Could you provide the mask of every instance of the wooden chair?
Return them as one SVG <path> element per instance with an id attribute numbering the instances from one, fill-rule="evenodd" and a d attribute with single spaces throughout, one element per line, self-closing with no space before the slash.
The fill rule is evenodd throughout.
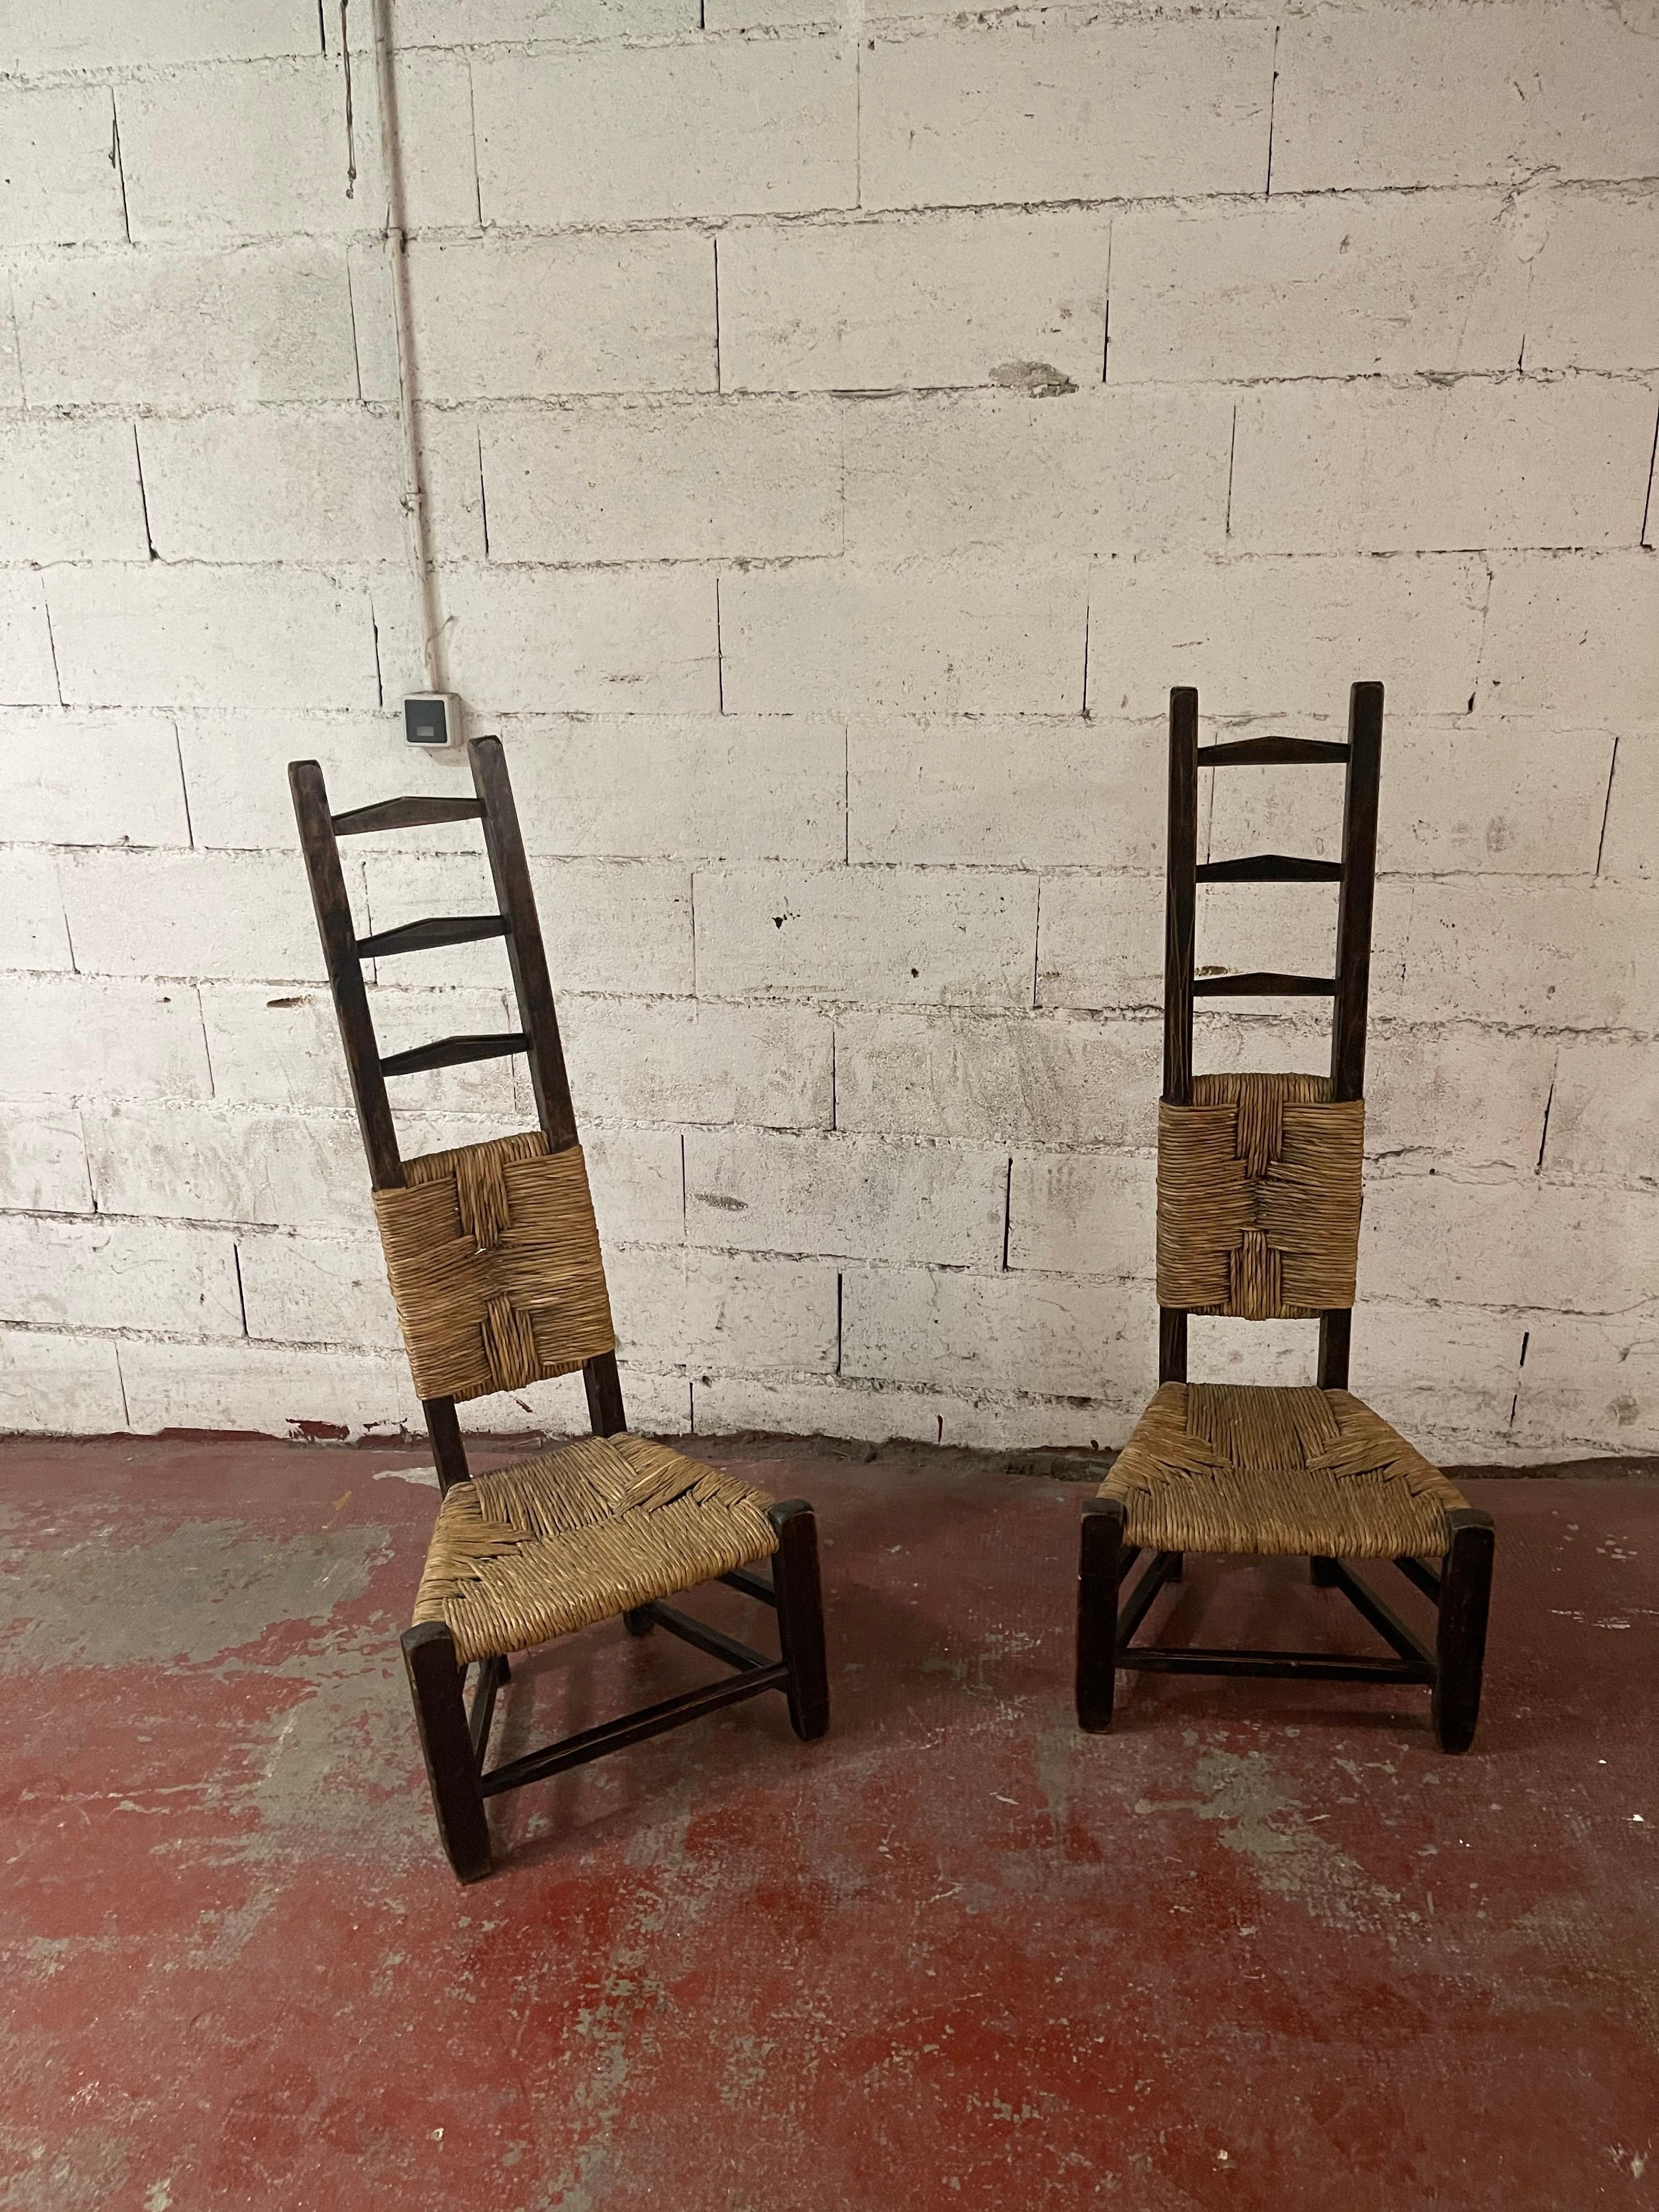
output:
<path id="1" fill-rule="evenodd" d="M 1083 1517 L 1075 1699 L 1080 1727 L 1096 1732 L 1111 1726 L 1116 1670 L 1430 1684 L 1436 1739 L 1449 1753 L 1468 1748 L 1478 1716 L 1494 1539 L 1492 1521 L 1346 1388 L 1361 1200 L 1363 1094 L 1382 706 L 1380 684 L 1353 685 L 1346 744 L 1273 737 L 1199 747 L 1197 692 L 1170 693 L 1164 1053 L 1157 1201 L 1160 1386 Z M 1133 1641 L 1159 1589 L 1180 1577 L 1186 1552 L 1310 1556 L 1314 1583 L 1340 1591 L 1393 1650 L 1389 1658 L 1139 1645 Z M 1200 765 L 1346 763 L 1341 864 L 1269 855 L 1196 864 L 1197 779 Z M 1199 881 L 1340 883 L 1335 978 L 1266 972 L 1194 977 L 1195 885 Z M 1193 1075 L 1194 996 L 1319 995 L 1334 1000 L 1331 1075 Z M 1189 1313 L 1319 1320 L 1317 1388 L 1253 1388 L 1188 1382 L 1187 1317 Z M 1438 1609 L 1433 1651 L 1344 1563 L 1355 1558 L 1388 1560 Z M 1141 1550 L 1152 1555 L 1132 1595 L 1120 1593 Z"/>
<path id="2" fill-rule="evenodd" d="M 814 1514 L 801 1500 L 776 1504 L 744 1483 L 627 1431 L 603 1265 L 541 935 L 500 740 L 484 737 L 469 745 L 475 798 L 402 798 L 331 816 L 319 763 L 292 763 L 290 787 L 365 1150 L 387 1270 L 443 1492 L 413 1616 L 401 1639 L 440 1833 L 457 1876 L 472 1881 L 490 1871 L 486 1801 L 770 1689 L 784 1692 L 796 1735 L 815 1739 L 828 1729 L 828 1694 Z M 616 1616 L 637 1637 L 659 1626 L 726 1664 L 732 1674 L 491 1768 L 484 1766 L 497 1692 L 509 1677 L 508 1655 Z M 489 915 L 421 920 L 360 938 L 353 922 L 337 842 L 341 836 L 470 819 L 480 821 L 500 910 Z M 362 963 L 489 938 L 505 939 L 521 1026 L 507 1035 L 459 1036 L 382 1057 L 375 1038 Z M 538 1117 L 535 1131 L 406 1160 L 399 1154 L 386 1079 L 518 1053 L 527 1055 Z M 593 1435 L 478 1477 L 470 1476 L 456 1402 L 580 1370 Z M 718 1579 L 775 1608 L 782 1656 L 776 1662 L 661 1602 L 669 1595 Z M 463 1685 L 472 1667 L 477 1673 L 469 1711 Z M 771 1579 L 753 1571 L 770 1557 Z"/>

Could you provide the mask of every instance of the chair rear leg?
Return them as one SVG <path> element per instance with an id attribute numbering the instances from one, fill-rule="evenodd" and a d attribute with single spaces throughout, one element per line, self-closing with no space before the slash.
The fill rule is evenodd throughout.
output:
<path id="1" fill-rule="evenodd" d="M 441 1840 L 458 1879 L 474 1882 L 490 1873 L 490 1840 L 463 1696 L 463 1679 L 452 1633 L 442 1623 L 425 1623 L 404 1631 L 401 1640 Z"/>
<path id="2" fill-rule="evenodd" d="M 815 1518 L 811 1507 L 802 1500 L 789 1500 L 772 1505 L 768 1515 L 780 1540 L 773 1561 L 773 1580 L 781 1653 L 788 1669 L 787 1698 L 792 1725 L 799 1739 L 809 1741 L 823 1736 L 829 1726 L 829 1696 L 821 1586 Z"/>
<path id="3" fill-rule="evenodd" d="M 1441 1749 L 1455 1754 L 1466 1751 L 1473 1741 L 1480 1706 L 1495 1540 L 1492 1517 L 1476 1508 L 1462 1508 L 1448 1515 L 1450 1535 L 1442 1572 L 1437 1640 L 1437 1674 L 1432 1694 L 1432 1723 Z"/>
<path id="4" fill-rule="evenodd" d="M 649 1606 L 626 1610 L 623 1616 L 628 1633 L 633 1638 L 642 1638 L 653 1632 L 656 1624 Z"/>
<path id="5" fill-rule="evenodd" d="M 1078 1601 L 1075 1693 L 1078 1723 L 1087 1733 L 1104 1732 L 1112 1726 L 1116 1668 L 1120 1567 L 1127 1516 L 1121 1499 L 1096 1499 L 1086 1502 L 1082 1516 Z"/>
<path id="6" fill-rule="evenodd" d="M 1334 1558 L 1323 1555 L 1311 1555 L 1310 1560 L 1311 1582 L 1317 1587 L 1334 1587 L 1339 1584 L 1339 1563 Z"/>

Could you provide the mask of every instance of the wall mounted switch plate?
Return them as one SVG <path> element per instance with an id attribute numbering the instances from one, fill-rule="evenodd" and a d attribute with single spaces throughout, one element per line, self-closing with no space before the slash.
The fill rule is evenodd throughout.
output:
<path id="1" fill-rule="evenodd" d="M 458 752 L 462 747 L 461 702 L 457 694 L 441 693 L 410 695 L 404 702 L 405 738 L 410 744 L 434 751 Z"/>

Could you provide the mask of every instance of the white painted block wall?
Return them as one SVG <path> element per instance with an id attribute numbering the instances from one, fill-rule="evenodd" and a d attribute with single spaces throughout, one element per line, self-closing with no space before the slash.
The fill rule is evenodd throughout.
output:
<path id="1" fill-rule="evenodd" d="M 1659 11 L 1650 0 L 1061 7 L 975 17 L 927 4 L 835 15 L 814 0 L 393 0 L 421 418 L 449 678 L 510 748 L 585 1120 L 636 1421 L 1018 1445 L 1118 1441 L 1153 1375 L 1152 1149 L 1158 1070 L 1164 697 L 1196 682 L 1212 727 L 1334 729 L 1355 677 L 1389 686 L 1358 1387 L 1454 1462 L 1659 1449 L 1659 581 L 1651 481 L 1659 387 Z M 421 673 L 404 545 L 378 104 L 366 0 L 0 0 L 0 1425 L 24 1430 L 385 1431 L 413 1419 L 288 809 L 285 763 L 318 756 L 341 805 L 464 775 L 405 754 L 395 707 Z M 1333 851 L 1340 793 L 1313 771 L 1237 771 L 1203 793 L 1206 848 Z M 505 967 L 495 947 L 385 966 L 374 988 L 387 1048 L 505 1020 Z M 1206 895 L 1200 960 L 1278 966 L 1330 957 L 1331 895 L 1317 888 Z M 347 851 L 352 889 L 374 927 L 482 893 L 467 839 L 430 831 Z M 522 1073 L 495 1062 L 402 1085 L 406 1150 L 463 1142 L 528 1119 Z M 1321 1066 L 1315 1026 L 1271 1013 L 1200 1019 L 1201 1066 Z M 1304 1376 L 1310 1330 L 1196 1327 L 1212 1373 Z M 564 1385 L 472 1409 L 483 1426 L 574 1420 Z"/>

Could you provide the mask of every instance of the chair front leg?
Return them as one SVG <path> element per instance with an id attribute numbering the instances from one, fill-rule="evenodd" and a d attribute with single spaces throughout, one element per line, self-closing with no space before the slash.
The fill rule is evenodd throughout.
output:
<path id="1" fill-rule="evenodd" d="M 491 1869 L 490 1839 L 463 1694 L 463 1675 L 452 1633 L 441 1622 L 411 1626 L 401 1637 L 420 1739 L 441 1841 L 457 1878 L 466 1883 L 483 1879 Z"/>
<path id="2" fill-rule="evenodd" d="M 1448 1515 L 1450 1534 L 1442 1572 L 1437 1639 L 1437 1674 L 1432 1693 L 1432 1725 L 1440 1748 L 1451 1753 L 1466 1752 L 1473 1741 L 1480 1707 L 1495 1540 L 1492 1517 L 1477 1508 L 1461 1508 Z"/>
<path id="3" fill-rule="evenodd" d="M 787 1699 L 792 1725 L 799 1739 L 809 1741 L 823 1736 L 829 1726 L 829 1696 L 821 1586 L 815 1518 L 811 1507 L 802 1500 L 789 1500 L 772 1505 L 768 1515 L 779 1540 L 773 1560 L 773 1582 L 782 1657 L 788 1669 Z"/>
<path id="4" fill-rule="evenodd" d="M 1108 1731 L 1113 1722 L 1118 1638 L 1118 1593 L 1127 1515 L 1122 1500 L 1095 1498 L 1085 1503 L 1082 1517 L 1078 1601 L 1075 1695 L 1078 1725 L 1087 1733 Z"/>

